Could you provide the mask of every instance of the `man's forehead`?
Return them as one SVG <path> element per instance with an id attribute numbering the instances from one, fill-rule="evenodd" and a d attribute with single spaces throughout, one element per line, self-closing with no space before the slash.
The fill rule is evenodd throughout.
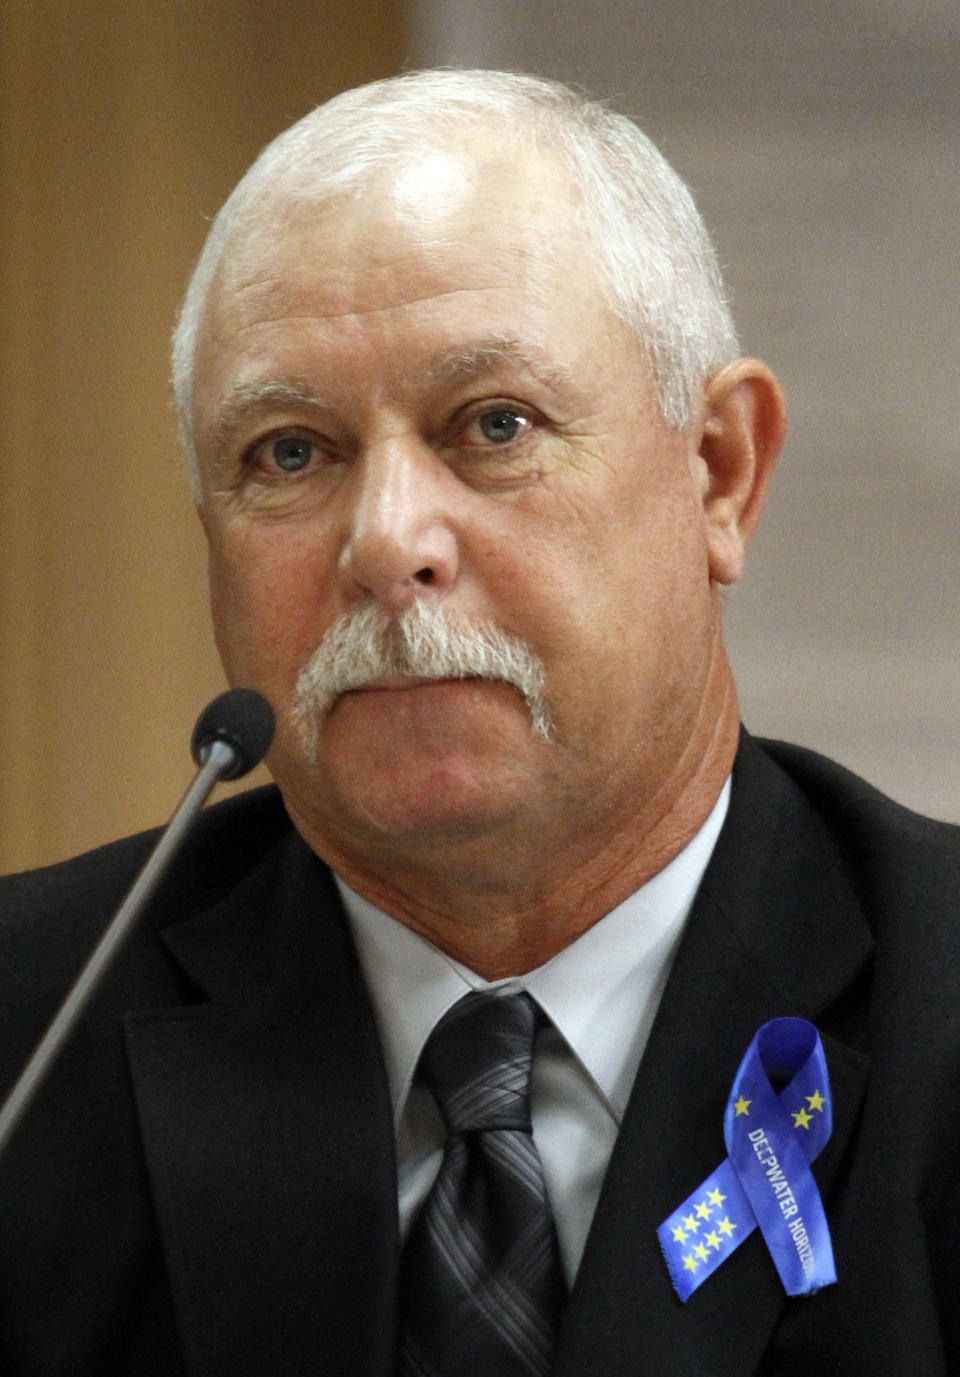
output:
<path id="1" fill-rule="evenodd" d="M 555 154 L 514 138 L 497 139 L 490 130 L 439 149 L 412 149 L 361 171 L 334 190 L 312 185 L 306 175 L 285 174 L 278 179 L 261 185 L 224 245 L 221 266 L 248 272 L 258 263 L 270 263 L 273 249 L 304 236 L 328 235 L 333 248 L 362 246 L 375 262 L 381 254 L 389 259 L 390 240 L 382 234 L 385 221 L 397 232 L 431 240 L 468 225 L 473 236 L 542 234 L 544 224 L 559 220 L 569 234 L 581 239 L 582 195 L 574 179 Z"/>
<path id="2" fill-rule="evenodd" d="M 228 431 L 250 408 L 264 410 L 287 398 L 292 405 L 326 406 L 324 368 L 340 369 L 339 344 L 344 338 L 355 351 L 389 329 L 404 311 L 416 334 L 402 360 L 390 359 L 384 371 L 417 388 L 456 383 L 511 367 L 568 396 L 576 391 L 588 335 L 596 342 L 614 326 L 593 248 L 570 196 L 569 179 L 553 159 L 543 160 L 544 176 L 523 165 L 515 149 L 451 154 L 455 160 L 469 153 L 475 173 L 465 194 L 468 213 L 449 217 L 449 234 L 442 226 L 453 192 L 448 155 L 419 154 L 390 169 L 382 187 L 372 179 L 332 200 L 289 202 L 283 197 L 261 221 L 256 215 L 230 241 L 207 296 L 196 377 L 216 378 L 214 403 Z M 411 208 L 421 195 L 431 211 L 414 224 Z M 307 367 L 297 355 L 301 348 L 314 356 Z"/>

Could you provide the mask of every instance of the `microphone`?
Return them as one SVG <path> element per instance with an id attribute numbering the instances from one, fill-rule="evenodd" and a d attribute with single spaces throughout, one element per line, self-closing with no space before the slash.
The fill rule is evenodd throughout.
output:
<path id="1" fill-rule="evenodd" d="M 207 706 L 198 718 L 191 737 L 191 753 L 198 767 L 205 765 L 210 757 L 215 743 L 225 743 L 232 752 L 234 761 L 228 764 L 226 758 L 217 779 L 230 780 L 242 777 L 258 765 L 271 744 L 275 726 L 274 714 L 266 698 L 250 688 L 235 688 L 222 693 Z"/>
<path id="2" fill-rule="evenodd" d="M 199 770 L 145 864 L 0 1109 L 0 1155 L 53 1064 L 129 933 L 163 878 L 189 830 L 217 782 L 239 778 L 254 768 L 267 752 L 274 733 L 274 713 L 265 699 L 253 689 L 239 688 L 226 691 L 211 702 L 199 717 L 191 737 L 191 751 Z"/>

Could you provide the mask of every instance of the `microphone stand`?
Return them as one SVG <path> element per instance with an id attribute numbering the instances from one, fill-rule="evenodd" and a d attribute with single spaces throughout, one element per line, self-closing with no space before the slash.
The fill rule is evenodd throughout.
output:
<path id="1" fill-rule="evenodd" d="M 166 870 L 216 783 L 234 770 L 238 761 L 238 752 L 226 741 L 217 739 L 204 746 L 201 766 L 129 893 L 104 932 L 0 1110 L 0 1156 L 117 953 L 161 881 Z"/>

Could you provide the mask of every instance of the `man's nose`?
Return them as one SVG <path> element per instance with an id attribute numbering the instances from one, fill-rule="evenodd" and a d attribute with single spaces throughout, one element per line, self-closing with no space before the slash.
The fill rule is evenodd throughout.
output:
<path id="1" fill-rule="evenodd" d="M 388 612 L 402 611 L 428 587 L 440 594 L 455 584 L 459 570 L 458 538 L 451 517 L 453 474 L 428 447 L 407 439 L 383 441 L 362 453 L 351 477 L 351 508 L 348 534 L 340 554 L 339 569 L 355 596 L 372 597 Z"/>

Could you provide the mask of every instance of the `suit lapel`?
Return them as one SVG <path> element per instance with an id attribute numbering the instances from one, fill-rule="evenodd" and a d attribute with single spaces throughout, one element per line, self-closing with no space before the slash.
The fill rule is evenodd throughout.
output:
<path id="1" fill-rule="evenodd" d="M 829 1210 L 829 1192 L 865 1086 L 868 1061 L 846 1038 L 858 1030 L 844 1020 L 845 997 L 865 965 L 872 942 L 833 841 L 802 795 L 752 741 L 745 739 L 738 758 L 730 813 L 690 918 L 618 1138 L 570 1304 L 557 1365 L 557 1377 L 603 1372 L 608 1377 L 641 1373 L 739 1376 L 755 1372 L 787 1300 L 761 1238 L 754 1233 L 684 1306 L 673 1293 L 658 1246 L 655 1228 L 724 1158 L 722 1124 L 725 1099 L 740 1060 L 758 1026 L 772 1018 L 791 1013 L 815 1021 L 823 1036 L 834 1095 L 834 1134 L 814 1170 Z"/>
<path id="2" fill-rule="evenodd" d="M 391 1113 L 375 1028 L 340 905 L 328 873 L 296 837 L 288 839 L 223 905 L 166 933 L 167 946 L 206 1000 L 185 1007 L 128 1016 L 128 1051 L 150 1177 L 190 1377 L 262 1377 L 263 1372 L 340 1376 L 388 1373 L 392 1368 L 397 1240 L 396 1186 Z"/>

